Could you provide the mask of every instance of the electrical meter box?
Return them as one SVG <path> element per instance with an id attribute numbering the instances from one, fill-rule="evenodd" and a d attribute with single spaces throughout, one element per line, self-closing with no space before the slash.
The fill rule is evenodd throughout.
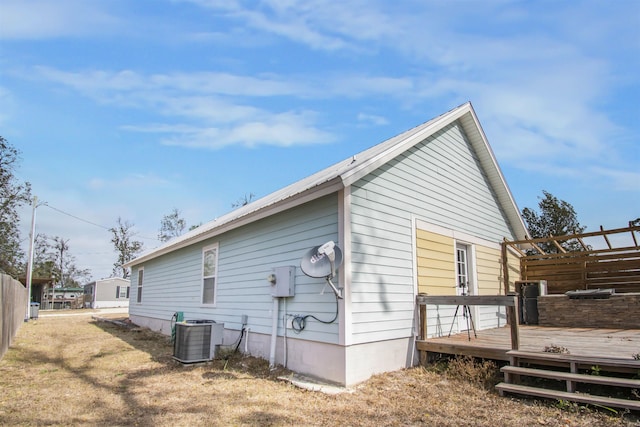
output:
<path id="1" fill-rule="evenodd" d="M 296 267 L 292 266 L 282 266 L 280 267 L 275 267 L 273 270 L 272 276 L 270 276 L 271 290 L 271 297 L 293 297 L 295 294 L 295 273 Z"/>

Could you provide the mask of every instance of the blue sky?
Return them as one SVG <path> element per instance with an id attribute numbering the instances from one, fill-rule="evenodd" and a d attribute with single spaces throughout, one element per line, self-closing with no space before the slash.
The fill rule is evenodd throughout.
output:
<path id="1" fill-rule="evenodd" d="M 79 267 L 91 269 L 94 279 L 109 276 L 115 257 L 106 229 L 120 217 L 133 223 L 147 249 L 153 248 L 162 217 L 176 206 L 190 225 L 205 222 L 231 210 L 231 205 L 248 193 L 261 197 L 471 100 L 519 208 L 536 207 L 543 189 L 572 204 L 586 230 L 623 227 L 640 215 L 640 107 L 640 1 L 489 1 L 359 0 L 328 1 L 138 0 L 0 0 L 0 134 L 23 153 L 18 178 L 31 182 L 34 194 L 50 205 L 37 208 L 37 232 L 66 238 Z M 27 237 L 31 211 L 25 207 L 22 217 L 23 236 Z"/>

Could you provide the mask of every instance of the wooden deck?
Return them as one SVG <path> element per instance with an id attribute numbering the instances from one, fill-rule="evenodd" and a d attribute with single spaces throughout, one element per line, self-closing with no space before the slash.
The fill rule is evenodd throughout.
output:
<path id="1" fill-rule="evenodd" d="M 519 351 L 543 352 L 546 346 L 553 346 L 566 348 L 571 355 L 575 355 L 629 359 L 633 360 L 634 355 L 640 354 L 640 329 L 627 330 L 617 329 L 571 328 L 561 328 L 519 325 L 520 338 Z M 507 327 L 478 331 L 476 339 L 472 332 L 470 341 L 466 332 L 448 337 L 433 338 L 417 342 L 417 349 L 424 352 L 464 355 L 488 359 L 508 361 L 507 351 L 511 350 L 511 342 L 510 329 Z M 640 359 L 637 367 L 640 369 Z"/>

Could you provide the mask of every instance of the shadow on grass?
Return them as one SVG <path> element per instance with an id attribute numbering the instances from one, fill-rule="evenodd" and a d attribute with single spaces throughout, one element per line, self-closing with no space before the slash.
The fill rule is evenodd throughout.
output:
<path id="1" fill-rule="evenodd" d="M 216 389 L 216 399 L 220 399 L 230 405 L 245 406 L 236 394 L 246 386 L 232 386 L 235 381 L 264 380 L 281 383 L 278 377 L 292 373 L 284 368 L 271 369 L 266 360 L 245 355 L 234 351 L 221 352 L 224 356 L 205 363 L 183 364 L 173 359 L 173 346 L 169 337 L 126 322 L 114 322 L 97 319 L 92 322 L 105 332 L 121 340 L 137 350 L 149 354 L 149 359 L 161 365 L 156 368 L 129 373 L 119 387 L 111 391 L 123 394 L 125 401 L 129 402 L 129 411 L 133 413 L 144 412 L 144 413 L 155 412 L 147 405 L 141 404 L 134 393 L 130 393 L 132 382 L 156 375 L 165 375 L 170 372 L 183 372 L 188 373 L 193 370 L 201 372 L 199 385 L 209 385 L 215 382 L 230 382 L 233 390 L 225 397 L 220 389 Z M 242 423 L 257 425 L 288 423 L 287 417 L 276 414 L 278 408 L 274 406 L 274 412 L 256 409 L 248 412 L 240 418 Z M 186 413 L 202 413 L 215 418 L 215 412 L 209 405 L 204 409 L 194 402 L 180 409 Z"/>
<path id="2" fill-rule="evenodd" d="M 286 423 L 293 421 L 278 415 L 278 405 L 256 408 L 247 407 L 244 384 L 249 380 L 265 379 L 274 381 L 282 371 L 270 371 L 266 361 L 231 353 L 226 360 L 214 360 L 205 364 L 183 365 L 172 358 L 173 349 L 169 338 L 146 329 L 133 326 L 120 326 L 104 321 L 90 321 L 92 325 L 123 343 L 109 341 L 108 345 L 100 346 L 100 340 L 107 340 L 98 336 L 95 344 L 89 341 L 73 354 L 69 353 L 69 335 L 52 336 L 45 347 L 25 345 L 13 351 L 10 362 L 20 369 L 33 369 L 31 376 L 24 376 L 33 384 L 33 376 L 56 372 L 55 386 L 45 391 L 51 396 L 44 396 L 45 390 L 38 389 L 39 397 L 44 401 L 55 401 L 74 387 L 86 393 L 83 403 L 68 412 L 64 419 L 60 413 L 45 421 L 35 412 L 31 414 L 19 405 L 0 409 L 0 424 L 18 425 L 23 424 L 71 425 L 85 424 L 98 425 L 184 425 L 186 416 L 196 420 L 192 425 L 224 425 L 221 421 L 228 410 L 236 414 L 236 420 L 255 425 L 261 424 L 260 419 L 270 423 Z M 144 352 L 148 357 L 138 355 L 133 363 L 126 359 L 126 351 Z M 27 383 L 12 382 L 6 382 L 15 388 L 28 387 Z M 242 379 L 243 387 L 234 383 Z M 145 359 L 154 363 L 139 362 Z M 172 390 L 172 384 L 176 384 L 176 390 Z M 114 364 L 114 358 L 121 358 Z M 184 382 L 180 379 L 184 372 Z"/>

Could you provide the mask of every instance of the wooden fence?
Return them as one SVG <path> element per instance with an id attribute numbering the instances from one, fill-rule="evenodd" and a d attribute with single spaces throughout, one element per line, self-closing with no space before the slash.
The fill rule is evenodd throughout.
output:
<path id="1" fill-rule="evenodd" d="M 635 234 L 640 232 L 640 226 L 630 227 L 575 235 L 502 242 L 504 247 L 509 246 L 520 255 L 520 270 L 521 280 L 528 281 L 546 280 L 548 293 L 553 294 L 561 294 L 568 291 L 604 288 L 613 288 L 617 293 L 640 292 L 640 246 Z M 585 238 L 603 238 L 607 248 L 593 249 L 585 243 Z M 582 250 L 573 252 L 564 251 L 560 243 L 569 240 L 573 240 L 581 245 Z M 542 249 L 541 243 L 557 248 L 558 253 L 549 253 Z M 621 237 L 627 237 L 626 243 L 616 247 L 616 242 Z"/>
<path id="2" fill-rule="evenodd" d="M 4 274 L 0 274 L 0 334 L 0 359 L 3 357 L 11 344 L 19 328 L 24 321 L 26 313 L 27 297 L 27 291 L 24 285 L 10 276 Z"/>

